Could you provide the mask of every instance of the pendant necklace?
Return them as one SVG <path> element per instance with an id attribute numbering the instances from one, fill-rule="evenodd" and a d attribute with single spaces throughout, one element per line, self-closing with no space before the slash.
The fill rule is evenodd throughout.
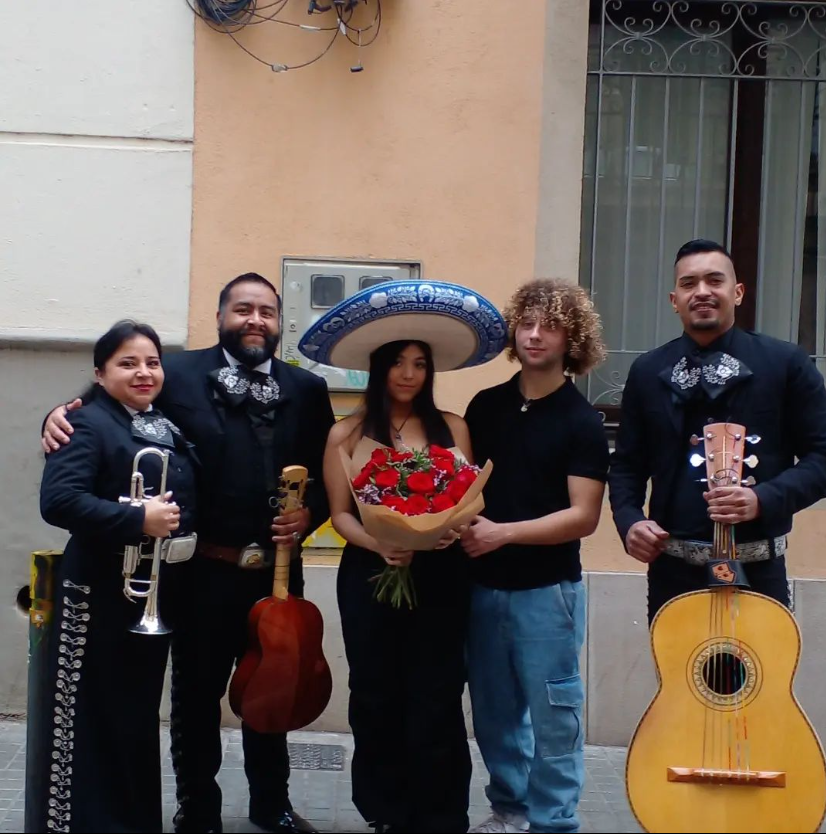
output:
<path id="1" fill-rule="evenodd" d="M 412 413 L 412 411 L 404 420 L 401 425 L 397 429 L 391 419 L 391 425 L 394 431 L 394 439 L 400 442 L 402 441 L 401 432 Z"/>
<path id="2" fill-rule="evenodd" d="M 521 407 L 521 412 L 526 412 L 534 400 L 530 398 L 523 398 L 523 403 Z"/>

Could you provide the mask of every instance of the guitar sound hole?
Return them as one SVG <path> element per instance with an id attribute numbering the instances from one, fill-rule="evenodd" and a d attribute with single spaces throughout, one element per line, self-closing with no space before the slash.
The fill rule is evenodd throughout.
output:
<path id="1" fill-rule="evenodd" d="M 702 666 L 702 674 L 705 684 L 712 693 L 722 696 L 730 696 L 736 694 L 745 687 L 747 679 L 747 668 L 740 658 L 730 652 L 718 651 L 707 658 Z"/>

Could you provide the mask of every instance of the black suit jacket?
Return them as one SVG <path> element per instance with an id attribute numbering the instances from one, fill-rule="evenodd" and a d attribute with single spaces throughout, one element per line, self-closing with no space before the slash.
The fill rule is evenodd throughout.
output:
<path id="1" fill-rule="evenodd" d="M 208 379 L 208 373 L 227 365 L 222 348 L 217 345 L 210 348 L 165 355 L 164 360 L 165 382 L 158 402 L 161 409 L 195 444 L 202 467 L 202 482 L 199 495 L 202 508 L 208 515 L 201 514 L 198 530 L 216 544 L 239 546 L 255 541 L 270 544 L 270 538 L 260 540 L 264 534 L 257 519 L 261 514 L 251 507 L 248 519 L 235 516 L 231 525 L 222 517 L 220 505 L 213 500 L 222 482 L 227 464 L 225 413 Z M 329 509 L 323 478 L 323 459 L 327 436 L 334 420 L 326 383 L 321 377 L 274 358 L 273 373 L 280 386 L 280 396 L 275 411 L 274 470 L 278 475 L 286 465 L 303 465 L 307 467 L 311 481 L 305 493 L 305 502 L 311 513 L 310 533 L 329 517 Z M 265 504 L 269 496 L 261 494 L 261 503 Z"/>
<path id="2" fill-rule="evenodd" d="M 42 516 L 47 523 L 69 530 L 75 539 L 105 551 L 141 543 L 145 509 L 118 503 L 118 497 L 129 495 L 134 455 L 144 447 L 157 445 L 150 440 L 133 436 L 131 416 L 121 405 L 101 390 L 87 406 L 67 416 L 74 429 L 71 442 L 48 455 L 41 483 L 40 502 Z M 174 499 L 181 509 L 181 524 L 174 536 L 186 535 L 194 530 L 196 507 L 196 461 L 186 442 L 179 437 L 168 468 L 166 488 L 174 492 Z M 159 457 L 145 455 L 140 465 L 148 495 L 159 495 L 161 464 Z"/>
<path id="3" fill-rule="evenodd" d="M 746 364 L 753 374 L 727 394 L 728 421 L 743 424 L 749 433 L 760 435 L 762 441 L 753 449 L 760 462 L 753 472 L 761 510 L 762 525 L 768 537 L 780 536 L 791 530 L 793 514 L 826 496 L 826 390 L 823 378 L 808 355 L 796 345 L 735 327 L 727 351 Z M 662 525 L 672 487 L 680 467 L 684 466 L 683 409 L 666 383 L 658 375 L 664 368 L 671 367 L 684 353 L 685 340 L 681 337 L 641 356 L 632 364 L 623 393 L 620 425 L 609 476 L 609 492 L 614 521 L 624 544 L 630 526 L 646 517 L 643 511 L 647 484 L 651 480 L 649 517 Z"/>

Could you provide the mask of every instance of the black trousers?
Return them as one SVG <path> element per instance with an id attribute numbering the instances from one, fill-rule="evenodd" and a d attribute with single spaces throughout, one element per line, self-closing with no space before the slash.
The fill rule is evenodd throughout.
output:
<path id="1" fill-rule="evenodd" d="M 273 570 L 248 570 L 229 564 L 196 556 L 193 561 L 193 576 L 182 623 L 172 637 L 171 752 L 176 778 L 179 809 L 192 821 L 212 822 L 221 818 L 222 794 L 216 779 L 222 760 L 221 735 L 221 703 L 236 663 L 246 652 L 248 641 L 248 613 L 257 601 L 272 594 Z M 260 734 L 242 724 L 244 766 L 249 786 L 250 804 L 264 813 L 291 810 L 288 793 L 289 763 L 286 734 Z M 293 560 L 290 573 L 290 593 L 300 596 L 303 592 L 301 560 Z"/>
<path id="2" fill-rule="evenodd" d="M 415 554 L 412 571 L 419 603 L 415 609 L 395 609 L 388 603 L 374 601 L 372 579 L 386 566 L 377 554 L 347 545 L 342 556 L 337 588 L 345 646 L 350 672 L 349 718 L 355 746 L 352 768 L 353 801 L 364 818 L 404 832 L 466 832 L 468 825 L 469 787 L 471 768 L 462 704 L 465 676 L 464 646 L 469 599 L 465 554 L 455 549 Z"/>
<path id="3" fill-rule="evenodd" d="M 691 565 L 683 560 L 663 553 L 648 567 L 648 621 L 650 625 L 659 609 L 669 601 L 680 594 L 707 588 L 706 570 L 704 566 Z M 750 584 L 750 590 L 763 594 L 780 602 L 788 607 L 790 602 L 785 560 L 783 556 L 764 561 L 745 563 L 743 567 Z"/>
<path id="4" fill-rule="evenodd" d="M 140 619 L 146 602 L 130 603 L 123 594 L 122 558 L 110 552 L 92 552 L 76 542 L 70 542 L 55 576 L 55 612 L 49 649 L 49 691 L 45 692 L 41 716 L 47 730 L 44 741 L 50 748 L 41 759 L 50 772 L 42 781 L 48 788 L 48 795 L 26 799 L 44 807 L 44 813 L 37 813 L 51 831 L 80 832 L 162 832 L 162 807 L 159 710 L 169 649 L 169 637 L 129 632 Z M 162 621 L 174 628 L 177 588 L 188 573 L 188 564 L 162 566 L 158 597 Z"/>

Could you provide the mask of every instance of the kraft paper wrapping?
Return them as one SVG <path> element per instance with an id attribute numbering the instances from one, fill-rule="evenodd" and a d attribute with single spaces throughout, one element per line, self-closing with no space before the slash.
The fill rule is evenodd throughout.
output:
<path id="1" fill-rule="evenodd" d="M 438 513 L 428 513 L 417 516 L 407 516 L 382 505 L 370 505 L 359 502 L 351 483 L 370 458 L 373 450 L 384 446 L 369 438 L 362 438 L 354 450 L 352 458 L 340 446 L 339 451 L 353 497 L 366 532 L 381 542 L 402 549 L 425 551 L 432 550 L 447 531 L 468 523 L 484 509 L 483 489 L 491 473 L 493 466 L 492 462 L 488 461 L 466 493 L 456 506 Z M 450 449 L 458 459 L 465 460 L 461 451 L 454 447 Z"/>

